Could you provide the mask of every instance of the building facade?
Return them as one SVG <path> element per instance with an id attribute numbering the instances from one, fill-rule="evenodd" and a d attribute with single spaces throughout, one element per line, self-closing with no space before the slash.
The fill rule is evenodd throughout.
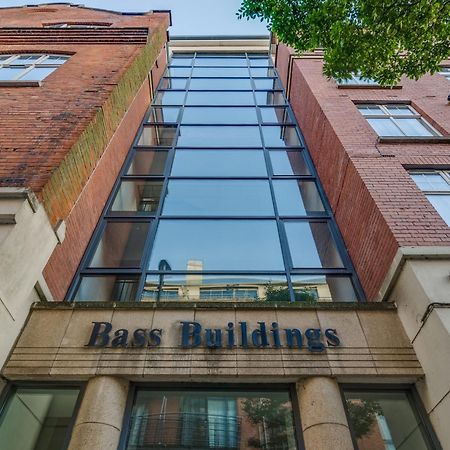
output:
<path id="1" fill-rule="evenodd" d="M 181 39 L 166 43 L 170 14 L 163 12 L 128 15 L 64 5 L 4 9 L 0 23 L 0 87 L 4 93 L 1 179 L 1 292 L 4 320 L 0 445 L 9 450 L 61 449 L 136 450 L 172 449 L 319 450 L 447 449 L 450 443 L 446 425 L 448 328 L 445 306 L 449 295 L 447 153 L 448 106 L 437 101 L 435 84 L 446 85 L 445 73 L 386 90 L 356 76 L 339 85 L 322 77 L 320 52 L 298 58 L 289 49 L 263 38 Z"/>

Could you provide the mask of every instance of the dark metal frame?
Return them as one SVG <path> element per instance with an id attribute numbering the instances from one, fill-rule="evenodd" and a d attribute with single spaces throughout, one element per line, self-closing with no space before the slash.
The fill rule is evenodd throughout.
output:
<path id="1" fill-rule="evenodd" d="M 291 401 L 293 418 L 294 432 L 296 442 L 297 450 L 305 450 L 303 438 L 299 406 L 295 385 L 283 383 L 259 383 L 253 384 L 238 383 L 234 384 L 212 383 L 150 383 L 134 383 L 130 384 L 124 416 L 122 423 L 122 430 L 118 447 L 118 450 L 126 450 L 127 443 L 129 435 L 129 426 L 136 397 L 136 392 L 140 389 L 144 390 L 167 391 L 177 391 L 181 390 L 192 391 L 205 391 L 209 390 L 230 392 L 240 390 L 249 392 L 280 391 L 287 392 Z"/>
<path id="2" fill-rule="evenodd" d="M 184 101 L 177 105 L 169 105 L 153 104 L 147 112 L 140 126 L 130 151 L 127 156 L 104 209 L 101 217 L 65 298 L 72 301 L 82 276 L 109 275 L 113 276 L 134 275 L 140 277 L 136 292 L 135 301 L 140 301 L 147 275 L 158 275 L 165 272 L 148 270 L 148 263 L 162 213 L 165 195 L 169 181 L 174 179 L 191 180 L 209 179 L 218 180 L 268 180 L 275 214 L 270 216 L 164 216 L 162 220 L 166 219 L 177 220 L 271 220 L 276 222 L 285 269 L 284 271 L 271 270 L 265 271 L 202 271 L 203 275 L 225 274 L 245 274 L 286 275 L 291 301 L 294 301 L 294 291 L 290 275 L 309 275 L 307 274 L 346 276 L 350 279 L 359 300 L 364 302 L 364 294 L 334 219 L 324 191 L 319 181 L 303 137 L 287 100 L 282 90 L 256 90 L 253 78 L 249 77 L 252 89 L 243 91 L 200 91 L 189 91 L 189 86 L 193 71 L 195 62 L 194 56 L 190 67 L 191 71 L 184 90 L 158 89 L 159 92 L 177 92 L 184 93 Z M 238 147 L 182 147 L 198 151 L 228 149 L 234 151 L 254 149 L 263 152 L 268 176 L 256 177 L 190 177 L 170 176 L 179 132 L 185 107 L 194 108 L 227 108 L 250 107 L 256 110 L 257 124 L 182 124 L 187 127 L 206 126 L 234 127 L 253 126 L 259 128 L 260 146 Z M 326 222 L 343 262 L 343 268 L 329 268 L 303 269 L 293 267 L 284 224 L 291 221 L 308 222 Z M 88 267 L 107 222 L 148 222 L 150 227 L 141 257 L 140 267 L 94 268 Z M 318 193 L 324 206 L 324 213 L 319 215 L 287 216 L 279 215 L 275 198 L 273 180 L 307 180 L 315 183 Z M 162 182 L 161 197 L 155 214 L 144 214 L 136 212 L 114 214 L 111 209 L 122 180 L 157 181 Z M 253 104 L 219 105 L 185 105 L 189 92 L 250 92 L 253 97 Z M 137 151 L 167 151 L 166 162 L 163 175 L 125 175 Z M 300 151 L 310 175 L 274 175 L 269 154 L 275 151 Z M 177 133 L 171 146 L 145 146 L 137 145 L 144 128 L 161 125 L 174 127 Z M 287 127 L 294 129 L 300 145 L 278 147 L 266 147 L 264 141 L 263 128 L 268 126 Z M 153 110 L 152 107 L 179 107 L 177 122 L 147 122 Z M 275 123 L 263 122 L 261 112 L 265 108 L 283 108 L 290 119 L 289 123 Z M 257 103 L 256 94 L 260 92 L 275 92 L 282 96 L 283 104 L 261 105 Z M 211 55 L 201 58 L 232 58 L 236 55 Z M 250 59 L 254 56 L 259 59 L 268 58 L 250 54 L 244 54 L 249 69 Z M 265 67 L 258 66 L 254 68 L 273 70 L 277 74 L 272 64 Z M 169 274 L 178 275 L 187 271 L 174 271 Z M 159 84 L 160 88 L 164 82 L 163 77 Z M 201 77 L 217 79 L 221 77 Z M 176 56 L 183 57 L 182 53 Z"/>
<path id="3" fill-rule="evenodd" d="M 353 443 L 354 447 L 354 450 L 358 450 L 357 442 L 355 438 L 347 408 L 344 392 L 358 392 L 362 391 L 374 393 L 379 392 L 401 392 L 405 393 L 408 400 L 419 420 L 419 426 L 422 426 L 425 435 L 432 447 L 430 450 L 443 450 L 441 445 L 434 431 L 425 409 L 415 386 L 410 384 L 383 384 L 379 383 L 371 384 L 364 383 L 360 384 L 350 383 L 348 384 L 344 383 L 339 385 L 343 404 Z"/>

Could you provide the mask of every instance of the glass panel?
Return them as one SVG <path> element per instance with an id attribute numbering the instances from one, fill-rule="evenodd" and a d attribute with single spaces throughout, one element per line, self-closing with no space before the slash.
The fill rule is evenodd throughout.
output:
<path id="1" fill-rule="evenodd" d="M 250 71 L 252 77 L 276 77 L 276 73 L 275 69 L 271 68 L 261 67 L 252 67 L 251 66 Z"/>
<path id="2" fill-rule="evenodd" d="M 185 91 L 160 91 L 156 93 L 154 100 L 154 105 L 183 105 L 185 96 Z"/>
<path id="3" fill-rule="evenodd" d="M 290 301 L 286 277 L 274 275 L 208 275 L 200 274 L 184 274 L 178 275 L 164 274 L 147 276 L 142 301 L 166 300 L 187 301 L 259 301 L 263 300 L 272 301 Z"/>
<path id="4" fill-rule="evenodd" d="M 410 174 L 413 179 L 421 190 L 426 191 L 450 191 L 450 185 L 445 180 L 439 173 L 434 173 L 430 172 L 428 173 L 412 173 Z"/>
<path id="5" fill-rule="evenodd" d="M 385 105 L 386 109 L 388 110 L 389 114 L 396 115 L 413 115 L 417 114 L 416 112 L 411 109 L 408 105 Z"/>
<path id="6" fill-rule="evenodd" d="M 18 387 L 9 398 L 0 418 L 0 442 L 5 450 L 57 450 L 63 449 L 66 441 L 79 392 L 79 388 L 44 388 Z"/>
<path id="7" fill-rule="evenodd" d="M 14 64 L 29 64 L 27 65 L 33 64 L 43 56 L 43 54 L 22 54 L 24 55 L 20 55 L 14 60 Z"/>
<path id="8" fill-rule="evenodd" d="M 337 248 L 334 239 L 326 222 L 285 222 L 285 228 L 293 265 L 296 268 L 323 268 L 344 267 Z"/>
<path id="9" fill-rule="evenodd" d="M 2 63 L 11 57 L 11 55 L 0 55 L 0 63 Z"/>
<path id="10" fill-rule="evenodd" d="M 256 147 L 261 146 L 261 140 L 258 126 L 181 126 L 178 141 L 178 146 L 193 147 Z"/>
<path id="11" fill-rule="evenodd" d="M 171 107 L 167 106 L 159 107 L 155 106 L 150 109 L 150 113 L 147 120 L 148 123 L 152 123 L 157 122 L 161 123 L 168 122 L 176 123 L 177 121 L 180 109 L 179 107 Z"/>
<path id="12" fill-rule="evenodd" d="M 149 265 L 149 270 L 158 270 L 159 263 L 163 260 L 167 261 L 172 270 L 256 270 L 284 270 L 284 266 L 276 222 L 271 220 L 225 220 L 160 220 Z"/>
<path id="13" fill-rule="evenodd" d="M 292 126 L 263 126 L 262 129 L 265 145 L 268 147 L 278 147 L 293 146 L 297 146 L 302 145 L 296 131 L 296 127 Z"/>
<path id="14" fill-rule="evenodd" d="M 450 195 L 427 195 L 427 197 L 430 202 L 450 228 Z"/>
<path id="15" fill-rule="evenodd" d="M 198 55 L 195 61 L 195 66 L 216 66 L 231 67 L 236 66 L 238 67 L 247 66 L 247 61 L 245 57 L 238 58 L 236 57 L 200 57 Z"/>
<path id="16" fill-rule="evenodd" d="M 258 105 L 282 105 L 287 104 L 281 91 L 259 91 L 255 93 L 256 100 Z"/>
<path id="17" fill-rule="evenodd" d="M 263 124 L 264 123 L 293 123 L 289 113 L 288 109 L 284 107 L 265 107 L 259 109 L 261 114 Z"/>
<path id="18" fill-rule="evenodd" d="M 192 78 L 190 82 L 189 89 L 192 90 L 251 90 L 252 88 L 251 82 L 249 78 Z"/>
<path id="19" fill-rule="evenodd" d="M 164 171 L 168 153 L 167 151 L 136 151 L 134 156 L 126 173 L 128 175 L 162 175 Z"/>
<path id="20" fill-rule="evenodd" d="M 35 67 L 29 71 L 24 75 L 20 77 L 20 80 L 23 81 L 27 80 L 32 81 L 39 81 L 44 79 L 45 78 L 57 68 L 51 67 Z"/>
<path id="21" fill-rule="evenodd" d="M 254 101 L 253 92 L 234 92 L 231 96 L 229 92 L 189 92 L 186 101 L 186 105 L 254 105 Z"/>
<path id="22" fill-rule="evenodd" d="M 123 180 L 121 183 L 111 208 L 111 212 L 138 212 L 144 214 L 155 214 L 158 208 L 163 185 L 163 181 L 145 181 Z"/>
<path id="23" fill-rule="evenodd" d="M 60 65 L 66 62 L 69 58 L 68 56 L 56 55 L 50 55 L 45 59 L 43 63 L 38 63 L 41 64 L 56 64 Z"/>
<path id="24" fill-rule="evenodd" d="M 295 150 L 287 151 L 281 150 L 277 151 L 272 149 L 270 152 L 270 157 L 272 165 L 273 175 L 310 175 L 310 172 L 305 160 L 303 154 L 301 150 Z"/>
<path id="25" fill-rule="evenodd" d="M 247 67 L 220 67 L 194 67 L 192 73 L 192 77 L 217 77 L 221 78 L 234 77 L 249 77 L 249 72 Z"/>
<path id="26" fill-rule="evenodd" d="M 350 277 L 340 277 L 318 274 L 316 275 L 291 275 L 294 292 L 295 300 L 315 303 L 316 302 L 354 302 L 358 301 L 352 282 Z"/>
<path id="27" fill-rule="evenodd" d="M 255 85 L 255 89 L 258 90 L 280 90 L 283 88 L 281 83 L 279 79 L 267 78 L 254 78 L 253 80 Z"/>
<path id="28" fill-rule="evenodd" d="M 186 107 L 184 110 L 181 123 L 188 124 L 257 124 L 258 120 L 255 108 L 253 107 L 224 107 L 220 108 L 208 107 L 205 108 L 201 107 Z"/>
<path id="29" fill-rule="evenodd" d="M 274 180 L 273 183 L 278 212 L 280 216 L 289 216 L 320 215 L 326 213 L 316 185 L 315 181 L 281 180 Z"/>
<path id="30" fill-rule="evenodd" d="M 76 293 L 74 297 L 74 301 L 123 301 L 130 302 L 135 300 L 138 282 L 137 277 L 124 276 L 118 275 L 109 275 L 107 276 L 86 276 L 82 277 Z"/>
<path id="31" fill-rule="evenodd" d="M 364 106 L 358 106 L 359 111 L 365 116 L 370 115 L 384 115 L 386 114 L 384 110 L 382 110 L 379 106 L 375 105 L 366 105 Z"/>
<path id="32" fill-rule="evenodd" d="M 141 389 L 137 391 L 131 415 L 126 450 L 154 450 L 162 448 L 175 449 L 194 449 L 198 450 L 217 449 L 230 450 L 271 449 L 296 450 L 292 407 L 288 392 L 282 391 L 251 391 L 247 389 L 242 391 L 232 390 L 185 390 L 173 391 Z"/>
<path id="33" fill-rule="evenodd" d="M 150 223 L 132 222 L 107 222 L 89 267 L 139 267 L 142 254 Z"/>
<path id="34" fill-rule="evenodd" d="M 434 447 L 429 441 L 425 433 L 424 426 L 405 392 L 399 391 L 375 391 L 371 392 L 357 391 L 344 391 L 349 419 L 352 425 L 352 431 L 359 450 L 385 449 L 390 450 L 402 449 L 421 450 L 430 450 Z"/>
<path id="35" fill-rule="evenodd" d="M 397 118 L 395 120 L 398 125 L 406 136 L 431 136 L 435 135 L 430 128 L 426 126 L 422 120 L 418 119 L 405 119 Z"/>
<path id="36" fill-rule="evenodd" d="M 271 58 L 263 57 L 249 57 L 250 66 L 253 67 L 260 67 L 273 66 L 273 64 Z"/>
<path id="37" fill-rule="evenodd" d="M 164 74 L 164 77 L 189 77 L 191 74 L 191 67 L 170 67 L 168 68 L 167 68 Z"/>
<path id="38" fill-rule="evenodd" d="M 274 212 L 268 181 L 256 180 L 170 180 L 168 186 L 167 193 L 164 200 L 163 215 L 200 216 L 273 216 Z"/>
<path id="39" fill-rule="evenodd" d="M 20 73 L 21 73 L 26 69 L 23 67 L 18 68 L 8 67 L 3 67 L 1 68 L 0 69 L 0 81 L 7 81 L 16 79 Z"/>
<path id="40" fill-rule="evenodd" d="M 174 55 L 171 60 L 170 63 L 171 66 L 191 66 L 192 64 L 193 59 L 192 56 L 186 57 L 182 56 L 178 56 L 178 57 Z"/>
<path id="41" fill-rule="evenodd" d="M 186 89 L 187 83 L 188 78 L 163 78 L 160 85 L 160 89 L 178 89 L 182 90 Z"/>
<path id="42" fill-rule="evenodd" d="M 177 149 L 174 160 L 171 173 L 172 176 L 209 176 L 213 177 L 218 176 L 241 176 L 245 177 L 258 176 L 267 176 L 267 172 L 263 152 L 260 150 L 197 150 Z"/>
<path id="43" fill-rule="evenodd" d="M 396 126 L 392 120 L 388 118 L 384 119 L 380 118 L 375 118 L 377 119 L 371 118 L 373 119 L 367 119 L 369 123 L 379 136 L 404 136 L 400 129 Z"/>
<path id="44" fill-rule="evenodd" d="M 157 125 L 155 126 L 145 126 L 142 131 L 141 135 L 136 145 L 145 146 L 171 146 L 175 143 L 177 134 L 177 126 L 171 126 Z"/>

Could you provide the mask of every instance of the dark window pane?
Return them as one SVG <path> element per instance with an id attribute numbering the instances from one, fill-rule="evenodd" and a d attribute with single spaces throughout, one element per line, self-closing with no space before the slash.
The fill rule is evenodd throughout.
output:
<path id="1" fill-rule="evenodd" d="M 325 212 L 323 204 L 314 181 L 282 180 L 274 180 L 273 183 L 278 210 L 279 215 L 284 216 L 319 215 Z"/>
<path id="2" fill-rule="evenodd" d="M 146 238 L 149 230 L 149 223 L 115 222 L 108 222 L 103 232 L 89 267 L 139 267 Z"/>
<path id="3" fill-rule="evenodd" d="M 357 302 L 357 297 L 350 277 L 340 277 L 325 275 L 291 275 L 295 299 L 296 301 L 317 302 L 329 302 L 333 301 L 340 302 Z"/>
<path id="4" fill-rule="evenodd" d="M 163 215 L 200 216 L 269 216 L 274 215 L 273 206 L 268 181 L 258 180 L 171 180 L 168 186 L 167 193 L 164 200 Z"/>
<path id="5" fill-rule="evenodd" d="M 381 444 L 383 449 L 399 449 L 430 450 L 435 448 L 431 443 L 425 433 L 425 428 L 415 408 L 404 391 L 383 391 L 344 391 L 349 420 L 352 424 L 352 431 L 359 450 L 380 448 Z"/>
<path id="6" fill-rule="evenodd" d="M 335 242 L 327 223 L 323 222 L 285 222 L 285 227 L 293 265 L 296 268 L 323 268 L 344 267 Z"/>
<path id="7" fill-rule="evenodd" d="M 24 75 L 20 77 L 20 80 L 23 81 L 27 80 L 28 81 L 39 81 L 44 79 L 45 78 L 57 68 L 54 67 L 35 67 L 29 71 Z"/>
<path id="8" fill-rule="evenodd" d="M 136 151 L 134 156 L 127 171 L 127 175 L 163 175 L 167 158 L 167 151 L 155 151 L 143 150 L 141 151 Z"/>
<path id="9" fill-rule="evenodd" d="M 176 123 L 177 121 L 180 109 L 179 107 L 161 106 L 163 107 L 155 106 L 150 109 L 150 114 L 149 114 L 147 122 L 150 123 L 158 122 L 159 123 L 169 122 Z"/>
<path id="10" fill-rule="evenodd" d="M 159 300 L 196 301 L 202 300 L 207 301 L 256 301 L 260 300 L 277 301 L 290 301 L 286 277 L 274 275 L 215 275 L 193 274 L 172 275 L 168 274 L 147 276 L 142 299 L 150 301 Z"/>
<path id="11" fill-rule="evenodd" d="M 82 277 L 74 298 L 74 301 L 128 301 L 126 302 L 134 301 L 137 289 L 138 279 L 134 277 L 115 275 L 110 275 L 106 276 L 86 276 Z"/>
<path id="12" fill-rule="evenodd" d="M 185 96 L 185 91 L 160 91 L 155 94 L 154 103 L 156 105 L 183 105 Z"/>
<path id="13" fill-rule="evenodd" d="M 261 107 L 260 111 L 263 123 L 293 123 L 293 122 L 290 116 L 287 108 L 283 107 Z"/>
<path id="14" fill-rule="evenodd" d="M 187 97 L 186 104 L 189 105 L 254 105 L 254 98 L 252 92 L 234 92 L 231 96 L 229 92 L 189 92 Z"/>
<path id="15" fill-rule="evenodd" d="M 0 441 L 4 450 L 60 450 L 64 448 L 64 444 L 70 431 L 70 426 L 79 392 L 79 388 L 44 388 L 18 387 L 9 398 L 0 418 Z"/>
<path id="16" fill-rule="evenodd" d="M 192 78 L 190 82 L 189 89 L 192 90 L 251 90 L 252 86 L 249 78 Z"/>
<path id="17" fill-rule="evenodd" d="M 256 147 L 261 146 L 261 140 L 258 126 L 185 126 L 181 126 L 177 145 L 181 147 Z"/>
<path id="18" fill-rule="evenodd" d="M 177 134 L 177 126 L 171 126 L 157 125 L 155 126 L 145 126 L 142 131 L 141 135 L 136 145 L 145 146 L 172 146 L 175 142 Z"/>
<path id="19" fill-rule="evenodd" d="M 269 147 L 278 147 L 293 146 L 297 146 L 301 145 L 298 135 L 296 131 L 296 127 L 292 126 L 263 126 L 262 129 L 265 145 Z"/>
<path id="20" fill-rule="evenodd" d="M 245 57 L 200 57 L 198 55 L 195 61 L 195 66 L 208 66 L 212 67 L 216 66 L 229 67 L 243 67 L 241 66 L 247 67 L 247 61 Z"/>
<path id="21" fill-rule="evenodd" d="M 233 450 L 248 450 L 257 448 L 271 450 L 296 450 L 292 405 L 287 391 L 253 391 L 219 390 L 215 391 L 197 390 L 146 390 L 142 389 L 137 391 L 130 419 L 128 439 L 125 450 L 156 450 L 161 448 L 174 449 L 210 450 L 214 449 Z"/>
<path id="22" fill-rule="evenodd" d="M 269 152 L 273 171 L 274 175 L 309 175 L 310 173 L 309 169 L 304 158 L 302 151 L 298 150 L 287 151 L 281 150 L 273 150 Z"/>
<path id="23" fill-rule="evenodd" d="M 255 92 L 256 100 L 258 105 L 283 105 L 287 104 L 281 91 L 259 91 Z"/>
<path id="24" fill-rule="evenodd" d="M 144 214 L 155 214 L 159 204 L 163 182 L 161 181 L 145 181 L 123 180 L 121 183 L 111 208 L 111 212 L 138 212 Z"/>
<path id="25" fill-rule="evenodd" d="M 171 173 L 172 176 L 241 176 L 245 177 L 256 176 L 267 176 L 267 172 L 263 152 L 259 150 L 199 150 L 177 149 L 174 160 Z"/>
<path id="26" fill-rule="evenodd" d="M 188 124 L 257 124 L 258 120 L 255 108 L 249 107 L 205 107 L 207 108 L 199 107 L 185 107 L 181 123 Z"/>
<path id="27" fill-rule="evenodd" d="M 249 72 L 247 67 L 194 67 L 192 73 L 192 77 L 217 77 L 221 78 L 234 77 L 249 77 Z"/>
<path id="28" fill-rule="evenodd" d="M 160 89 L 182 89 L 180 90 L 186 89 L 187 82 L 188 78 L 163 78 L 160 85 Z"/>
<path id="29" fill-rule="evenodd" d="M 160 220 L 149 265 L 149 270 L 158 270 L 159 263 L 163 260 L 167 261 L 172 270 L 262 270 L 283 270 L 284 266 L 276 222 L 271 220 Z"/>

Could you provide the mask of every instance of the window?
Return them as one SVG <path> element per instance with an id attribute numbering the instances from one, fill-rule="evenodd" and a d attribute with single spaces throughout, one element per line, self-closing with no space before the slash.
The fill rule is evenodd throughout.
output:
<path id="1" fill-rule="evenodd" d="M 126 442 L 126 450 L 154 450 L 162 448 L 183 449 L 203 449 L 241 450 L 253 448 L 293 450 L 297 450 L 292 409 L 289 392 L 281 390 L 277 391 L 262 391 L 221 389 L 217 390 L 190 390 L 138 389 L 134 399 Z"/>
<path id="2" fill-rule="evenodd" d="M 47 388 L 23 387 L 13 387 L 12 393 L 8 396 L 0 417 L 0 442 L 7 446 L 8 450 L 63 450 L 66 446 L 70 437 L 71 428 L 75 407 L 79 393 L 79 388 L 74 387 L 60 388 L 51 387 Z"/>
<path id="3" fill-rule="evenodd" d="M 448 80 L 450 81 L 450 67 L 441 67 L 438 73 L 438 74 L 443 76 Z"/>
<path id="4" fill-rule="evenodd" d="M 377 448 L 385 450 L 409 449 L 420 450 L 430 450 L 436 448 L 432 443 L 431 430 L 425 426 L 424 421 L 418 411 L 411 392 L 406 390 L 382 389 L 362 390 L 356 389 L 344 389 L 345 402 L 351 430 L 357 450 L 367 450 Z"/>
<path id="5" fill-rule="evenodd" d="M 343 86 L 347 85 L 352 86 L 352 85 L 373 86 L 378 86 L 379 84 L 378 82 L 370 78 L 365 78 L 361 76 L 359 75 L 361 74 L 352 74 L 351 78 L 347 79 L 338 80 L 336 81 L 339 86 Z"/>
<path id="6" fill-rule="evenodd" d="M 424 193 L 429 201 L 441 216 L 448 226 L 450 226 L 450 173 L 449 169 L 444 171 L 418 171 L 410 172 L 411 176 L 418 186 Z"/>
<path id="7" fill-rule="evenodd" d="M 321 192 L 319 181 L 270 58 L 262 55 L 186 53 L 173 56 L 161 81 L 126 163 L 114 188 L 68 296 L 71 301 L 227 301 L 308 302 L 357 301 L 361 296 L 356 279 L 327 203 Z"/>
<path id="8" fill-rule="evenodd" d="M 65 55 L 22 54 L 18 54 L 14 55 L 0 55 L 0 82 L 9 81 L 40 81 L 44 79 L 66 61 L 70 57 Z"/>
<path id="9" fill-rule="evenodd" d="M 441 135 L 417 113 L 411 106 L 404 104 L 397 104 L 375 105 L 358 105 L 359 110 L 379 136 L 384 137 L 399 137 L 436 136 Z"/>

